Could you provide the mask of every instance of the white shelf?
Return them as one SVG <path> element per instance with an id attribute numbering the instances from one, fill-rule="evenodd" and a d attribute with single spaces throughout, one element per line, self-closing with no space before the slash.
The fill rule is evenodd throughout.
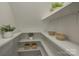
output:
<path id="1" fill-rule="evenodd" d="M 79 10 L 79 3 L 75 2 L 71 2 L 64 5 L 64 6 L 50 13 L 46 16 L 41 19 L 43 20 L 50 19 L 54 19 L 67 15 L 78 12 Z"/>
<path id="2" fill-rule="evenodd" d="M 16 33 L 11 37 L 6 39 L 5 37 L 5 39 L 1 38 L 0 39 L 0 47 L 1 47 L 9 42 L 21 34 L 21 31 L 20 33 Z"/>
<path id="3" fill-rule="evenodd" d="M 30 51 L 36 51 L 40 50 L 38 47 L 34 49 L 33 48 L 25 49 L 23 48 L 25 47 L 20 47 L 22 48 L 18 48 L 17 52 L 21 52 Z"/>
<path id="4" fill-rule="evenodd" d="M 42 44 L 44 48 L 48 55 L 49 56 L 56 56 L 52 53 L 51 53 L 50 49 L 47 47 L 43 41 L 41 41 Z"/>
<path id="5" fill-rule="evenodd" d="M 46 53 L 50 56 L 52 56 L 51 52 L 49 50 L 42 40 L 41 41 L 41 37 L 40 39 L 35 39 L 33 40 L 23 39 L 18 42 L 34 42 L 38 41 L 41 42 L 41 43 L 45 49 Z M 43 56 L 45 56 L 45 53 L 39 45 L 37 48 L 38 49 L 32 49 L 24 50 L 24 48 L 23 47 L 18 49 L 17 52 L 21 52 L 28 51 L 33 51 L 40 50 Z"/>
<path id="6" fill-rule="evenodd" d="M 19 41 L 17 42 L 32 42 L 39 41 L 41 40 L 36 40 L 26 39 L 22 39 Z"/>
<path id="7" fill-rule="evenodd" d="M 76 44 L 72 42 L 68 41 L 60 41 L 56 39 L 56 38 L 49 35 L 48 34 L 47 32 L 42 32 L 42 34 L 50 40 L 51 40 L 51 42 L 55 43 L 55 44 L 65 51 L 70 55 L 78 56 L 79 54 L 79 46 Z"/>

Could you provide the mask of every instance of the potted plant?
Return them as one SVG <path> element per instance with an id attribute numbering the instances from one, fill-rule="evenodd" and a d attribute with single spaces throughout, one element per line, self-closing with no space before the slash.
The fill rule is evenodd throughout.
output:
<path id="1" fill-rule="evenodd" d="M 29 39 L 33 39 L 33 35 L 35 34 L 31 33 L 28 33 Z"/>
<path id="2" fill-rule="evenodd" d="M 1 33 L 3 38 L 8 38 L 12 36 L 13 34 L 12 33 L 15 29 L 16 28 L 10 25 L 3 25 L 0 27 L 0 31 Z"/>
<path id="3" fill-rule="evenodd" d="M 63 2 L 55 2 L 51 4 L 51 11 L 55 10 L 63 6 Z"/>

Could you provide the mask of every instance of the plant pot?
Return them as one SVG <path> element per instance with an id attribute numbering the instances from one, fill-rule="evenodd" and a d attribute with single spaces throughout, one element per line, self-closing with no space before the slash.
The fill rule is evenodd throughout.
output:
<path id="1" fill-rule="evenodd" d="M 6 32 L 3 34 L 3 38 L 9 38 L 13 36 L 13 33 L 11 32 Z"/>

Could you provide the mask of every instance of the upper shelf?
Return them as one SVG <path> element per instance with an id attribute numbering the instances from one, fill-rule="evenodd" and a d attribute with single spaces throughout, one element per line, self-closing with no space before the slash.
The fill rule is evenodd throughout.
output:
<path id="1" fill-rule="evenodd" d="M 46 16 L 42 18 L 42 20 L 53 19 L 54 19 L 67 15 L 78 12 L 79 10 L 79 3 L 77 2 L 72 2 L 65 4 L 63 7 L 59 8 L 56 10 L 50 13 Z"/>

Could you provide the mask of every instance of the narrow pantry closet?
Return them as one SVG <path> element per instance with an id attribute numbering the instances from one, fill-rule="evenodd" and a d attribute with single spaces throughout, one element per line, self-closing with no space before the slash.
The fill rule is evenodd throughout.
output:
<path id="1" fill-rule="evenodd" d="M 79 56 L 79 35 L 78 37 L 79 33 L 79 2 L 0 2 L 0 56 Z"/>

